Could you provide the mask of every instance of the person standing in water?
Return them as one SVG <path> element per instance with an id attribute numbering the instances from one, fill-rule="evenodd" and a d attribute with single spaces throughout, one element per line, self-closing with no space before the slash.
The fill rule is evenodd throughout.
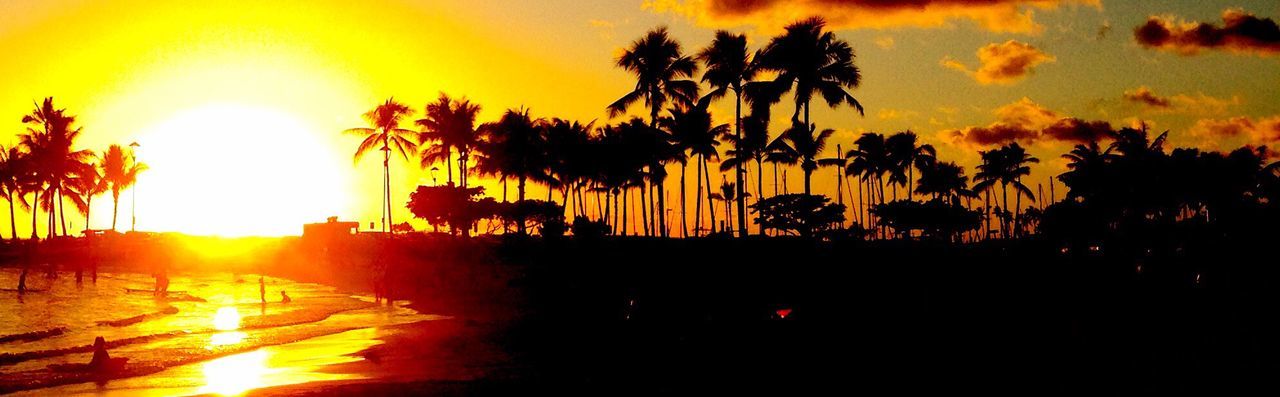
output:
<path id="1" fill-rule="evenodd" d="M 265 283 L 264 276 L 260 276 L 259 281 L 260 293 L 260 297 L 261 303 L 265 304 L 266 303 L 265 298 Z"/>

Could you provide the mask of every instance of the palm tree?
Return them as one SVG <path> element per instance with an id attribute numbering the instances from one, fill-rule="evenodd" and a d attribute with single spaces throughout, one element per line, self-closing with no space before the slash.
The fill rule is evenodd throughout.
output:
<path id="1" fill-rule="evenodd" d="M 1114 158 L 1113 145 L 1103 150 L 1097 141 L 1092 141 L 1085 144 L 1078 144 L 1068 153 L 1061 156 L 1070 162 L 1066 165 L 1070 170 L 1056 177 L 1071 189 L 1067 196 L 1073 198 L 1077 197 L 1088 198 L 1097 194 L 1104 188 L 1102 184 L 1106 170 L 1105 166 Z"/>
<path id="2" fill-rule="evenodd" d="M 367 112 L 363 116 L 372 128 L 349 128 L 345 132 L 364 136 L 353 157 L 357 163 L 367 152 L 376 148 L 384 152 L 383 203 L 384 218 L 382 226 L 383 232 L 391 231 L 388 226 L 393 223 L 389 164 L 391 152 L 396 150 L 406 161 L 410 153 L 416 153 L 417 145 L 410 137 L 415 136 L 416 132 L 398 127 L 402 120 L 412 114 L 412 110 L 407 106 L 397 102 L 392 98 L 388 98 L 384 103 Z"/>
<path id="3" fill-rule="evenodd" d="M 843 206 L 843 195 L 844 190 L 843 186 L 844 178 L 843 171 L 847 166 L 847 160 L 844 156 L 841 145 L 837 144 L 837 153 L 836 157 L 819 159 L 817 161 L 817 166 L 823 168 L 837 168 L 836 174 L 837 188 L 836 197 L 837 195 L 837 204 Z"/>
<path id="4" fill-rule="evenodd" d="M 699 158 L 695 164 L 698 174 L 696 181 L 698 185 L 695 203 L 695 231 L 701 224 L 703 181 L 710 192 L 711 186 L 706 165 L 709 157 L 719 159 L 719 138 L 729 132 L 728 124 L 714 124 L 709 110 L 710 98 L 704 98 L 689 106 L 677 106 L 669 110 L 669 117 L 663 119 L 662 123 L 675 144 L 675 152 L 687 152 Z M 684 196 L 683 183 L 685 170 L 682 166 L 682 197 Z M 686 213 L 682 203 L 682 217 Z M 714 227 L 714 210 L 711 214 Z M 708 208 L 711 208 L 711 203 L 708 199 Z"/>
<path id="5" fill-rule="evenodd" d="M 772 89 L 764 91 L 779 94 L 794 90 L 795 110 L 792 117 L 793 124 L 811 125 L 809 103 L 816 93 L 832 108 L 846 103 L 852 106 L 862 115 L 864 111 L 862 106 L 846 89 L 858 88 L 861 80 L 860 70 L 854 64 L 854 52 L 848 42 L 835 37 L 833 33 L 824 31 L 826 22 L 821 18 L 815 17 L 794 23 L 786 27 L 783 35 L 772 38 L 756 58 L 759 68 L 778 73 L 772 84 Z M 777 98 L 769 98 L 769 102 L 775 102 Z M 804 116 L 802 122 L 800 116 L 802 109 Z"/>
<path id="6" fill-rule="evenodd" d="M 742 124 L 742 104 L 745 84 L 754 78 L 755 70 L 747 45 L 746 35 L 738 35 L 722 30 L 716 32 L 715 38 L 710 45 L 699 53 L 698 57 L 707 68 L 701 81 L 708 83 L 714 88 L 708 95 L 714 98 L 722 97 L 731 89 L 735 98 L 735 116 L 734 135 L 737 141 L 743 141 Z M 733 195 L 737 198 L 739 231 L 740 236 L 747 236 L 746 223 L 744 169 L 741 162 L 734 162 L 736 185 L 739 190 Z"/>
<path id="7" fill-rule="evenodd" d="M 795 125 L 780 136 L 799 156 L 801 169 L 804 173 L 804 190 L 806 195 L 811 194 L 811 175 L 819 167 L 816 158 L 825 148 L 826 141 L 835 133 L 834 129 L 825 129 L 819 132 L 816 129 L 816 125 L 810 125 L 806 128 L 800 125 Z"/>
<path id="8" fill-rule="evenodd" d="M 0 146 L 0 196 L 9 202 L 11 225 L 11 239 L 17 240 L 15 201 L 22 201 L 24 193 L 21 189 L 20 181 L 21 176 L 25 171 L 26 153 L 22 152 L 18 146 L 14 146 L 7 148 Z"/>
<path id="9" fill-rule="evenodd" d="M 102 180 L 108 187 L 112 195 L 113 203 L 112 222 L 111 226 L 112 230 L 116 229 L 120 196 L 121 192 L 135 184 L 139 173 L 147 169 L 146 164 L 135 162 L 133 156 L 126 155 L 122 147 L 117 144 L 113 144 L 102 154 L 101 170 Z"/>
<path id="10" fill-rule="evenodd" d="M 625 113 L 628 107 L 637 102 L 643 102 L 650 111 L 650 127 L 657 128 L 660 111 L 670 102 L 690 104 L 698 97 L 698 87 L 696 82 L 690 80 L 697 71 L 698 66 L 694 59 L 683 54 L 680 44 L 670 37 L 666 27 L 660 27 L 646 33 L 643 37 L 637 40 L 620 55 L 616 61 L 617 66 L 635 75 L 637 82 L 634 89 L 607 107 L 611 118 Z M 658 202 L 660 223 L 665 225 L 664 179 L 658 179 Z"/>
<path id="11" fill-rule="evenodd" d="M 724 230 L 728 231 L 733 229 L 732 211 L 738 190 L 733 182 L 729 181 L 722 176 L 722 183 L 720 187 L 720 195 L 725 204 L 725 220 L 728 225 Z"/>
<path id="12" fill-rule="evenodd" d="M 1020 202 L 1023 195 L 1033 202 L 1035 198 L 1029 187 L 1021 183 L 1021 177 L 1031 174 L 1029 164 L 1038 163 L 1039 159 L 1031 156 L 1015 141 L 1003 147 L 992 150 L 980 152 L 982 161 L 975 176 L 976 183 L 973 189 L 977 191 L 984 191 L 991 188 L 997 183 L 1001 184 L 1002 206 L 1006 212 L 1009 208 L 1008 204 L 1007 189 L 1011 184 L 1015 191 L 1016 201 L 1012 222 L 1016 225 L 1021 211 Z M 1014 237 L 1008 232 L 1009 225 L 1007 220 L 1002 222 L 1002 229 L 1007 237 Z"/>
<path id="13" fill-rule="evenodd" d="M 910 130 L 894 134 L 886 138 L 885 143 L 888 151 L 891 164 L 891 183 L 895 182 L 908 188 L 908 199 L 911 191 L 910 187 L 914 185 L 914 169 L 927 167 L 936 161 L 936 150 L 932 145 L 926 144 L 922 145 L 918 144 L 918 136 Z M 893 193 L 896 200 L 896 186 Z"/>
<path id="14" fill-rule="evenodd" d="M 425 116 L 414 123 L 422 128 L 418 143 L 422 145 L 437 143 L 424 149 L 421 154 L 421 167 L 425 169 L 439 162 L 445 162 L 449 184 L 453 182 L 452 152 L 458 151 L 459 186 L 467 187 L 468 166 L 469 156 L 479 139 L 475 124 L 477 116 L 481 108 L 478 104 L 473 104 L 465 98 L 454 99 L 441 92 L 437 101 L 426 105 Z"/>
<path id="15" fill-rule="evenodd" d="M 920 167 L 921 174 L 914 192 L 921 195 L 931 196 L 953 204 L 958 204 L 960 198 L 973 196 L 973 192 L 968 189 L 968 177 L 964 175 L 964 168 L 952 162 L 936 162 Z"/>
<path id="16" fill-rule="evenodd" d="M 769 143 L 767 119 L 752 114 L 741 120 L 742 127 L 741 134 L 725 136 L 733 148 L 726 151 L 727 158 L 721 164 L 721 172 L 734 168 L 742 167 L 747 162 L 754 161 L 757 167 L 756 201 L 762 200 L 764 196 L 763 189 L 763 162 L 767 152 L 767 147 Z M 746 196 L 745 185 L 740 185 L 741 196 Z M 759 233 L 764 235 L 764 226 L 759 224 Z"/>
<path id="17" fill-rule="evenodd" d="M 31 171 L 37 175 L 32 182 L 43 187 L 43 202 L 39 191 L 34 202 L 48 211 L 49 217 L 49 235 L 58 235 L 54 225 L 61 225 L 62 235 L 66 235 L 65 210 L 62 204 L 65 198 L 63 193 L 70 179 L 88 167 L 87 160 L 93 153 L 87 150 L 73 150 L 74 143 L 81 133 L 81 128 L 73 128 L 76 118 L 66 113 L 65 109 L 57 109 L 53 104 L 52 97 L 46 97 L 32 112 L 22 118 L 22 122 L 28 125 L 26 133 L 20 135 L 21 143 L 31 155 Z"/>
<path id="18" fill-rule="evenodd" d="M 80 211 L 85 217 L 85 231 L 92 230 L 91 225 L 91 207 L 93 197 L 103 194 L 108 190 L 108 184 L 99 170 L 97 163 L 92 166 L 83 169 L 75 176 L 70 185 L 70 189 L 74 194 L 69 196 L 78 211 Z"/>
<path id="19" fill-rule="evenodd" d="M 844 154 L 849 161 L 845 171 L 847 175 L 858 176 L 866 187 L 866 202 L 884 204 L 883 183 L 883 175 L 890 169 L 891 161 L 885 137 L 876 133 L 863 133 L 854 143 L 856 147 Z M 869 211 L 863 218 L 871 220 Z"/>
<path id="20" fill-rule="evenodd" d="M 528 180 L 545 181 L 547 177 L 548 162 L 544 152 L 546 147 L 543 131 L 543 120 L 530 117 L 529 109 L 508 109 L 498 121 L 483 124 L 477 129 L 483 138 L 477 146 L 481 154 L 476 166 L 478 172 L 487 175 L 501 175 L 505 178 L 509 177 L 517 180 L 518 201 L 524 201 L 526 196 L 526 184 Z M 518 232 L 522 234 L 526 233 L 524 223 L 519 221 Z"/>

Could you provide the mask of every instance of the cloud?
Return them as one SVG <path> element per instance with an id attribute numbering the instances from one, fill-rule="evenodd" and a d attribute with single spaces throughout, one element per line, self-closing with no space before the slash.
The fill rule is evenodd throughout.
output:
<path id="1" fill-rule="evenodd" d="M 889 36 L 881 36 L 874 39 L 874 44 L 878 47 L 882 49 L 891 49 L 895 47 L 895 41 L 893 37 Z"/>
<path id="2" fill-rule="evenodd" d="M 1231 107 L 1240 105 L 1242 101 L 1237 95 L 1229 99 L 1222 99 L 1199 93 L 1195 95 L 1179 94 L 1168 97 L 1160 96 L 1146 86 L 1141 86 L 1135 89 L 1125 91 L 1122 95 L 1124 101 L 1137 104 L 1149 110 L 1162 113 L 1191 113 L 1208 115 L 1213 114 L 1223 114 Z"/>
<path id="3" fill-rule="evenodd" d="M 886 108 L 879 110 L 877 117 L 881 120 L 890 120 L 914 117 L 915 116 L 919 115 L 919 112 L 907 110 L 900 110 L 888 108 Z"/>
<path id="4" fill-rule="evenodd" d="M 1104 139 L 1114 132 L 1114 128 L 1107 121 L 1087 121 L 1076 118 L 1066 117 L 1043 107 L 1024 97 L 1020 100 L 995 110 L 996 121 L 988 126 L 975 126 L 941 131 L 939 135 L 955 144 L 968 144 L 980 146 L 999 145 L 1016 141 L 1026 143 L 1049 141 L 1080 143 Z"/>
<path id="5" fill-rule="evenodd" d="M 1189 134 L 1211 147 L 1216 147 L 1221 140 L 1244 137 L 1249 144 L 1257 146 L 1266 145 L 1274 145 L 1280 142 L 1280 115 L 1262 118 L 1236 117 L 1225 119 L 1203 119 L 1196 122 L 1189 130 Z"/>
<path id="6" fill-rule="evenodd" d="M 1238 53 L 1268 56 L 1280 54 L 1280 28 L 1272 18 L 1261 18 L 1240 9 L 1227 9 L 1222 14 L 1223 26 L 1219 27 L 1209 23 L 1180 21 L 1171 16 L 1150 16 L 1146 23 L 1134 29 L 1135 40 L 1144 47 L 1173 52 L 1186 56 L 1198 54 L 1201 50 L 1222 49 Z"/>
<path id="7" fill-rule="evenodd" d="M 1052 56 L 1031 45 L 1014 40 L 1010 40 L 1003 43 L 993 43 L 978 49 L 977 54 L 980 64 L 976 70 L 970 70 L 967 65 L 949 58 L 945 58 L 940 62 L 944 67 L 964 72 L 972 77 L 981 84 L 986 85 L 996 84 L 1007 85 L 1015 83 L 1034 71 L 1035 67 L 1040 64 L 1053 62 L 1057 60 Z"/>
<path id="8" fill-rule="evenodd" d="M 612 21 L 596 19 L 591 19 L 587 21 L 589 26 L 596 30 L 599 36 L 602 40 L 609 41 L 613 40 L 615 36 L 616 24 Z"/>
<path id="9" fill-rule="evenodd" d="M 779 31 L 789 22 L 813 16 L 824 16 L 834 29 L 913 27 L 932 28 L 951 26 L 951 22 L 957 20 L 972 21 L 982 28 L 991 32 L 1037 34 L 1044 29 L 1034 18 L 1035 9 L 1051 10 L 1065 4 L 1082 4 L 1101 8 L 1100 0 L 646 0 L 641 7 L 656 12 L 668 12 L 686 16 L 703 26 L 718 27 L 753 26 L 768 35 Z"/>

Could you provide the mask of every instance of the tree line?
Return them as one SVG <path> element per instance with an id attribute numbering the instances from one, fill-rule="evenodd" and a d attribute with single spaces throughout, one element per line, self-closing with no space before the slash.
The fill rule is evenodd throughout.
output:
<path id="1" fill-rule="evenodd" d="M 93 198 L 110 192 L 113 201 L 111 230 L 116 230 L 117 224 L 120 194 L 136 182 L 138 174 L 148 168 L 145 164 L 135 161 L 132 151 L 114 143 L 101 152 L 76 148 L 76 141 L 82 136 L 82 128 L 76 125 L 76 117 L 55 106 L 52 97 L 47 97 L 20 119 L 27 129 L 18 135 L 18 142 L 8 147 L 0 145 L 0 195 L 9 203 L 10 225 L 10 239 L 18 239 L 16 209 L 21 208 L 31 214 L 31 240 L 38 239 L 37 224 L 41 217 L 40 211 L 44 211 L 45 238 L 74 235 L 67 229 L 66 203 L 70 202 L 73 211 L 83 215 L 85 228 L 90 230 L 90 211 Z"/>

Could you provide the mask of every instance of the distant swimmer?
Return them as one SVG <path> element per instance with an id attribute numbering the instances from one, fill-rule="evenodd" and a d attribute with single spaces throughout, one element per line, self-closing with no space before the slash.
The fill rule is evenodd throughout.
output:
<path id="1" fill-rule="evenodd" d="M 282 299 L 282 303 L 289 303 L 293 300 L 287 295 L 286 291 L 282 290 L 281 293 Z"/>
<path id="2" fill-rule="evenodd" d="M 265 298 L 265 284 L 264 277 L 260 276 L 259 282 L 260 292 L 260 299 L 262 303 L 266 303 Z"/>

